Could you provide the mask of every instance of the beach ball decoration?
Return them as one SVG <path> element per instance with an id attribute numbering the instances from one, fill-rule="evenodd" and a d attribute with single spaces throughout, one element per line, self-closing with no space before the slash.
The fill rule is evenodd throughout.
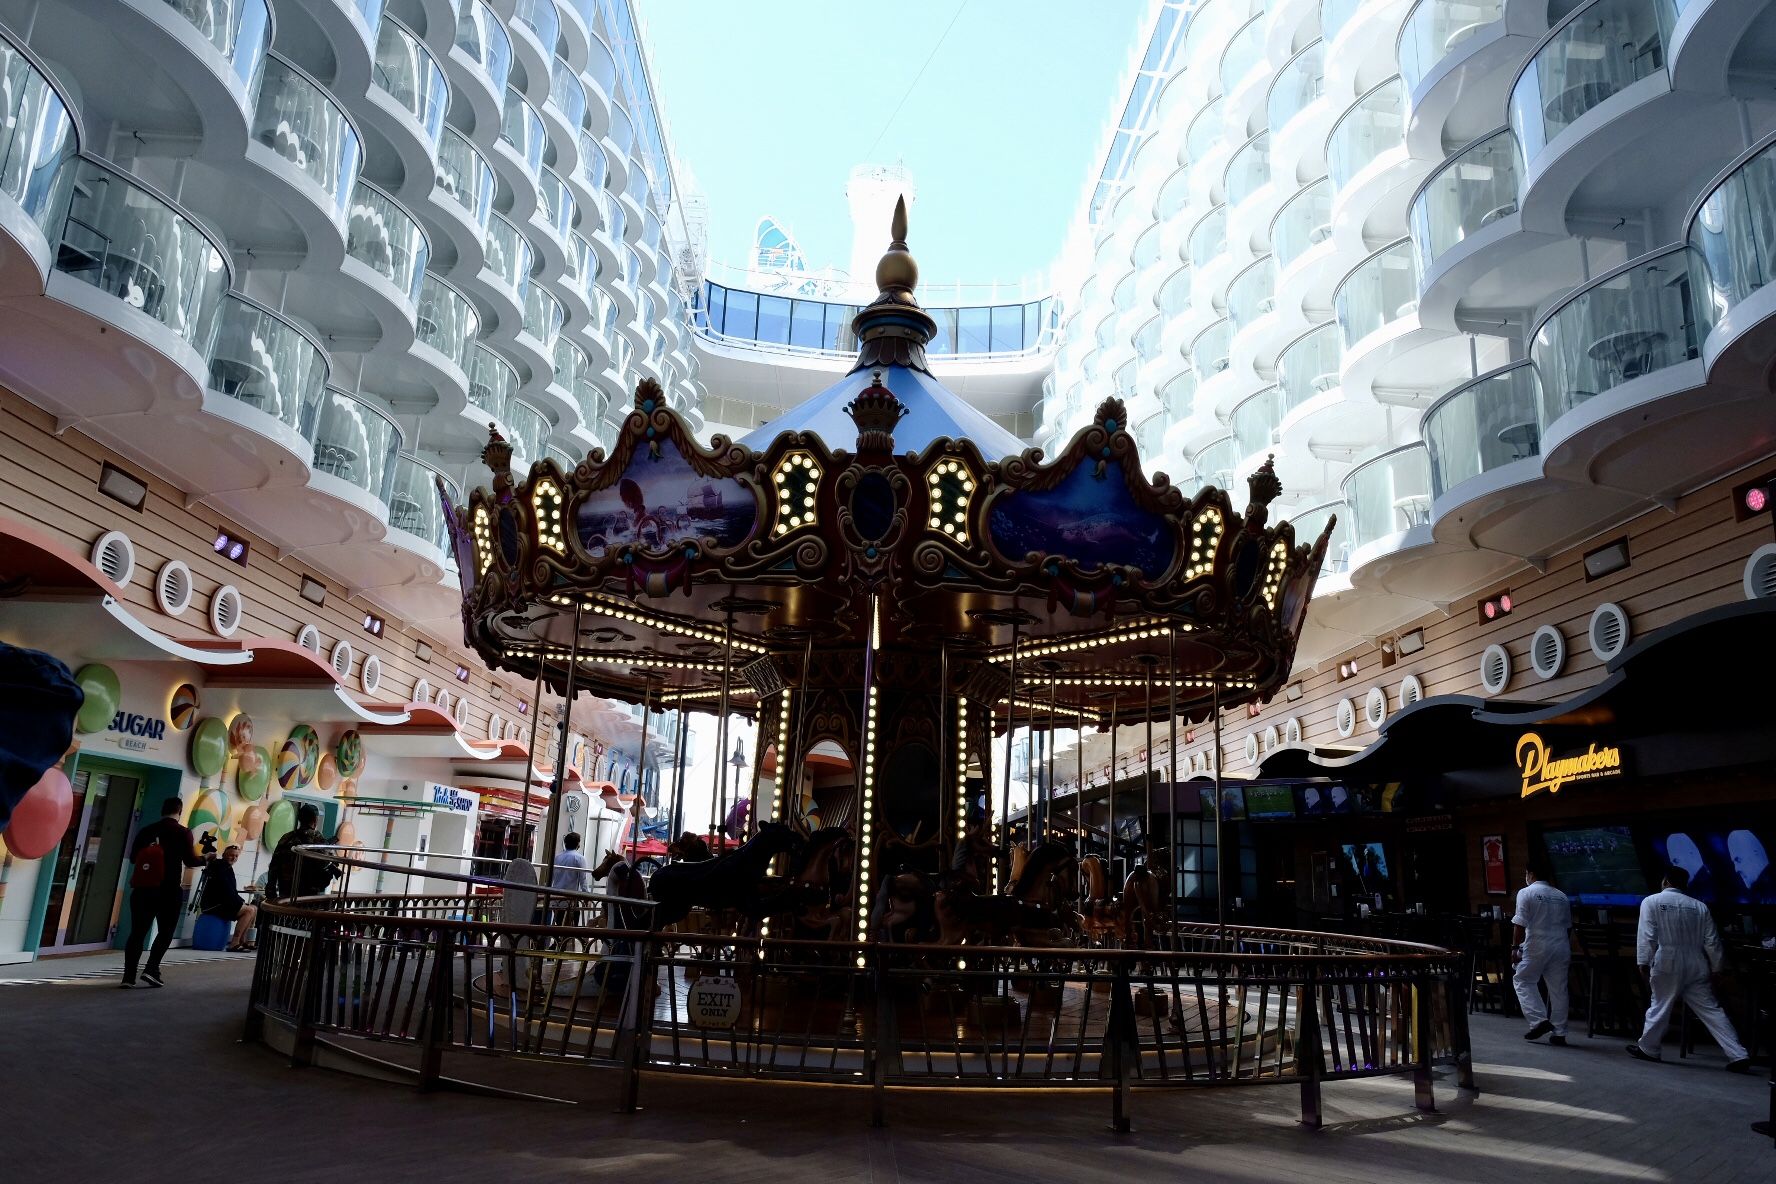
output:
<path id="1" fill-rule="evenodd" d="M 334 754 L 329 752 L 321 755 L 318 765 L 316 783 L 322 791 L 332 792 L 340 782 L 340 769 Z"/>
<path id="2" fill-rule="evenodd" d="M 72 787 L 66 775 L 57 767 L 45 772 L 14 807 L 7 826 L 0 834 L 11 854 L 26 860 L 42 858 L 57 848 L 70 823 L 73 804 Z"/>
<path id="3" fill-rule="evenodd" d="M 251 746 L 254 739 L 254 726 L 252 718 L 244 713 L 237 713 L 229 724 L 229 742 L 232 750 L 239 752 Z"/>
<path id="4" fill-rule="evenodd" d="M 170 699 L 168 713 L 169 721 L 174 729 L 182 732 L 188 730 L 195 724 L 200 703 L 200 696 L 196 687 L 188 682 L 175 687 Z"/>
<path id="5" fill-rule="evenodd" d="M 270 807 L 261 831 L 261 840 L 264 846 L 274 849 L 281 838 L 294 829 L 296 816 L 296 805 L 288 799 L 280 799 Z"/>
<path id="6" fill-rule="evenodd" d="M 266 824 L 269 811 L 263 802 L 254 802 L 243 811 L 240 820 L 240 829 L 245 840 L 255 840 L 259 838 Z"/>
<path id="7" fill-rule="evenodd" d="M 300 745 L 302 760 L 302 771 L 301 780 L 303 785 L 313 783 L 318 770 L 318 764 L 321 753 L 321 742 L 314 728 L 305 724 L 297 724 L 292 729 L 289 740 Z"/>
<path id="8" fill-rule="evenodd" d="M 117 711 L 121 694 L 120 683 L 116 674 L 109 666 L 94 663 L 82 667 L 75 673 L 75 680 L 84 694 L 84 701 L 76 716 L 76 730 L 81 733 L 101 732 L 108 727 Z"/>
<path id="9" fill-rule="evenodd" d="M 222 793 L 217 790 L 205 790 L 196 795 L 185 824 L 193 831 L 194 840 L 200 841 L 206 831 L 212 832 L 219 843 L 225 843 L 230 835 L 230 829 L 225 825 L 227 809 Z"/>
<path id="10" fill-rule="evenodd" d="M 364 756 L 362 738 L 356 729 L 349 729 L 340 736 L 336 746 L 336 754 L 338 767 L 341 774 L 347 777 L 355 777 L 363 770 Z"/>
<path id="11" fill-rule="evenodd" d="M 307 783 L 302 777 L 303 765 L 303 753 L 300 743 L 294 739 L 288 739 L 281 748 L 276 761 L 275 772 L 279 786 L 285 790 L 299 788 Z"/>
<path id="12" fill-rule="evenodd" d="M 236 784 L 238 794 L 244 800 L 250 802 L 256 801 L 264 796 L 269 786 L 272 769 L 272 756 L 263 746 L 250 746 L 240 752 L 237 769 Z"/>
<path id="13" fill-rule="evenodd" d="M 222 772 L 230 752 L 227 726 L 218 717 L 206 717 L 197 723 L 191 733 L 189 744 L 189 758 L 192 769 L 201 777 L 206 779 L 216 776 Z"/>

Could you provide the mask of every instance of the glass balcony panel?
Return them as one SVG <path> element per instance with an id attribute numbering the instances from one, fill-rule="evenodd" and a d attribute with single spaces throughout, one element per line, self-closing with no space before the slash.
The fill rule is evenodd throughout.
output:
<path id="1" fill-rule="evenodd" d="M 94 160 L 82 158 L 69 171 L 75 177 L 54 265 L 58 271 L 102 289 L 157 321 L 207 356 L 212 341 L 222 300 L 231 283 L 223 251 L 182 211 L 126 175 Z"/>
<path id="2" fill-rule="evenodd" d="M 1325 241 L 1331 234 L 1331 210 L 1333 190 L 1329 180 L 1323 178 L 1302 189 L 1281 208 L 1271 230 L 1273 253 L 1278 269 L 1286 268 L 1311 247 Z"/>
<path id="3" fill-rule="evenodd" d="M 312 432 L 303 433 L 314 442 L 313 468 L 345 482 L 387 503 L 401 441 L 401 433 L 391 417 L 358 397 L 335 388 L 327 388 L 321 398 Z"/>
<path id="4" fill-rule="evenodd" d="M 1537 330 L 1530 351 L 1539 375 L 1543 403 L 1542 427 L 1591 398 L 1631 380 L 1700 356 L 1701 345 L 1712 325 L 1712 310 L 1707 302 L 1694 299 L 1690 282 L 1690 250 L 1686 245 L 1658 255 L 1582 289 L 1549 315 Z"/>
<path id="5" fill-rule="evenodd" d="M 455 45 L 479 65 L 496 95 L 503 94 L 506 89 L 512 58 L 510 40 L 505 28 L 485 0 L 457 0 Z"/>
<path id="6" fill-rule="evenodd" d="M 1416 197 L 1410 212 L 1412 238 L 1422 271 L 1444 253 L 1474 233 L 1517 211 L 1517 156 L 1513 134 L 1507 128 L 1466 148 L 1439 168 Z"/>
<path id="7" fill-rule="evenodd" d="M 585 373 L 588 362 L 583 352 L 569 341 L 563 339 L 556 342 L 553 353 L 553 384 L 572 395 Z"/>
<path id="8" fill-rule="evenodd" d="M 1382 84 L 1358 100 L 1335 125 L 1327 140 L 1328 173 L 1336 193 L 1341 190 L 1363 169 L 1385 152 L 1402 146 L 1405 122 L 1405 99 L 1401 80 L 1397 77 Z"/>
<path id="9" fill-rule="evenodd" d="M 1479 379 L 1457 388 L 1427 411 L 1421 430 L 1428 452 L 1433 496 L 1440 497 L 1458 484 L 1509 463 L 1539 454 L 1540 432 L 1538 420 L 1540 400 L 1537 376 L 1533 366 L 1523 362 L 1508 369 Z"/>
<path id="10" fill-rule="evenodd" d="M 390 18 L 384 16 L 379 29 L 373 71 L 373 84 L 386 92 L 418 121 L 429 143 L 436 145 L 439 140 L 449 99 L 449 87 L 444 73 L 431 54 L 414 35 Z"/>
<path id="11" fill-rule="evenodd" d="M 507 425 L 510 430 L 509 440 L 513 449 L 512 467 L 515 473 L 527 473 L 533 463 L 541 459 L 544 447 L 549 437 L 550 426 L 546 417 L 539 411 L 516 399 L 511 399 L 507 406 Z"/>
<path id="12" fill-rule="evenodd" d="M 1153 318 L 1144 324 L 1136 334 L 1134 340 L 1137 359 L 1142 362 L 1151 361 L 1158 356 L 1160 348 L 1161 324 L 1159 318 Z"/>
<path id="13" fill-rule="evenodd" d="M 1196 267 L 1202 267 L 1226 248 L 1226 206 L 1218 206 L 1191 231 L 1189 246 L 1191 261 Z"/>
<path id="14" fill-rule="evenodd" d="M 601 438 L 601 425 L 610 405 L 610 396 L 600 385 L 586 377 L 577 383 L 574 389 L 577 403 L 584 421 L 586 430 Z"/>
<path id="15" fill-rule="evenodd" d="M 639 281 L 640 261 L 637 253 L 632 246 L 625 245 L 622 257 L 623 263 L 623 278 L 626 284 L 632 288 L 636 286 Z"/>
<path id="16" fill-rule="evenodd" d="M 1414 91 L 1434 67 L 1469 38 L 1503 18 L 1504 0 L 1419 0 L 1404 23 L 1398 43 L 1398 66 L 1408 92 Z"/>
<path id="17" fill-rule="evenodd" d="M 437 492 L 437 482 L 442 479 L 454 504 L 462 504 L 461 490 L 454 481 L 408 453 L 399 453 L 396 458 L 389 502 L 389 525 L 423 539 L 448 555 L 451 549 L 450 536 Z"/>
<path id="18" fill-rule="evenodd" d="M 347 255 L 360 261 L 387 279 L 405 294 L 410 303 L 417 303 L 430 248 L 420 224 L 386 194 L 361 181 L 354 188 L 347 226 Z"/>
<path id="19" fill-rule="evenodd" d="M 552 53 L 559 39 L 560 17 L 553 0 L 518 0 L 515 14 L 517 21 L 531 30 L 546 52 Z M 589 19 L 587 25 L 589 29 L 595 26 Z"/>
<path id="20" fill-rule="evenodd" d="M 1217 322 L 1193 341 L 1191 348 L 1191 357 L 1194 368 L 1200 380 L 1205 381 L 1228 369 L 1230 345 L 1233 329 L 1230 321 L 1224 319 Z"/>
<path id="21" fill-rule="evenodd" d="M 1226 490 L 1232 486 L 1233 471 L 1243 456 L 1237 441 L 1230 436 L 1204 447 L 1191 459 L 1198 484 L 1202 486 L 1212 486 Z"/>
<path id="22" fill-rule="evenodd" d="M 1194 163 L 1207 155 L 1222 138 L 1224 130 L 1222 124 L 1223 100 L 1217 99 L 1203 107 L 1186 132 L 1186 158 Z"/>
<path id="23" fill-rule="evenodd" d="M 276 418 L 296 432 L 315 418 L 330 370 L 325 352 L 312 340 L 283 317 L 231 293 L 222 303 L 215 342 L 210 355 L 209 388 Z"/>
<path id="24" fill-rule="evenodd" d="M 1231 158 L 1225 177 L 1226 197 L 1228 206 L 1237 206 L 1270 182 L 1269 133 L 1263 133 L 1251 140 Z"/>
<path id="25" fill-rule="evenodd" d="M 604 212 L 608 233 L 613 242 L 620 243 L 624 241 L 627 219 L 622 205 L 606 190 Z"/>
<path id="26" fill-rule="evenodd" d="M 1189 307 L 1193 274 L 1191 269 L 1185 268 L 1166 281 L 1159 291 L 1158 306 L 1166 316 L 1177 316 Z"/>
<path id="27" fill-rule="evenodd" d="M 1228 94 L 1237 89 L 1264 60 L 1264 19 L 1261 15 L 1253 18 L 1235 33 L 1223 53 L 1220 65 L 1220 76 L 1223 94 Z"/>
<path id="28" fill-rule="evenodd" d="M 1328 42 L 1334 40 L 1350 19 L 1362 5 L 1363 0 L 1321 0 L 1320 11 L 1321 31 L 1323 39 Z"/>
<path id="29" fill-rule="evenodd" d="M 1539 49 L 1514 84 L 1509 101 L 1510 122 L 1525 160 L 1534 160 L 1551 140 L 1589 111 L 1637 81 L 1665 68 L 1665 51 L 1679 6 L 1674 0 L 1602 0 L 1579 9 Z"/>
<path id="30" fill-rule="evenodd" d="M 233 72 L 250 99 L 257 91 L 271 41 L 271 20 L 266 0 L 165 0 L 168 4 L 187 19 L 230 63 Z"/>
<path id="31" fill-rule="evenodd" d="M 496 214 L 491 219 L 485 244 L 486 266 L 514 292 L 522 304 L 528 291 L 533 260 L 533 248 L 516 227 L 504 218 Z"/>
<path id="32" fill-rule="evenodd" d="M 551 100 L 562 114 L 571 128 L 578 130 L 584 126 L 587 109 L 587 99 L 581 82 L 567 63 L 557 57 L 553 64 L 551 78 Z"/>
<path id="33" fill-rule="evenodd" d="M 1316 540 L 1325 528 L 1328 519 L 1336 516 L 1337 520 L 1332 530 L 1320 572 L 1321 576 L 1340 574 L 1348 570 L 1349 544 L 1349 512 L 1343 503 L 1334 502 L 1282 516 L 1293 526 L 1296 545 L 1307 545 Z"/>
<path id="34" fill-rule="evenodd" d="M 480 151 L 456 130 L 446 127 L 440 144 L 436 168 L 436 181 L 439 188 L 468 212 L 475 223 L 485 231 L 488 225 L 497 184 L 492 168 Z"/>
<path id="35" fill-rule="evenodd" d="M 534 283 L 529 286 L 522 323 L 523 330 L 543 344 L 545 352 L 552 352 L 564 320 L 563 310 L 558 300 L 540 284 Z"/>
<path id="36" fill-rule="evenodd" d="M 336 216 L 343 217 L 358 174 L 361 158 L 361 141 L 342 107 L 306 74 L 274 55 L 267 61 L 251 132 L 252 136 L 313 181 L 329 197 Z"/>
<path id="37" fill-rule="evenodd" d="M 1229 318 L 1233 323 L 1235 332 L 1251 324 L 1260 317 L 1274 310 L 1275 270 L 1271 257 L 1265 256 L 1241 272 L 1228 286 L 1227 301 Z"/>
<path id="38" fill-rule="evenodd" d="M 1186 369 L 1161 388 L 1158 394 L 1164 410 L 1168 427 L 1187 419 L 1192 412 L 1198 381 L 1194 372 Z"/>
<path id="39" fill-rule="evenodd" d="M 1131 262 L 1138 271 L 1155 265 L 1159 261 L 1161 245 L 1161 227 L 1156 224 L 1147 229 L 1137 240 L 1131 254 Z"/>
<path id="40" fill-rule="evenodd" d="M 1278 73 L 1267 97 L 1267 124 L 1272 133 L 1277 132 L 1324 94 L 1324 41 L 1309 45 L 1288 62 Z"/>
<path id="41" fill-rule="evenodd" d="M 541 171 L 539 182 L 539 193 L 542 217 L 564 243 L 569 240 L 576 212 L 575 202 L 565 183 L 559 175 L 545 167 Z"/>
<path id="42" fill-rule="evenodd" d="M 523 160 L 528 174 L 533 180 L 540 176 L 546 143 L 546 137 L 541 117 L 531 105 L 515 91 L 509 89 L 506 94 L 500 139 L 508 144 Z"/>
<path id="43" fill-rule="evenodd" d="M 1692 288 L 1711 311 L 1712 322 L 1776 278 L 1776 150 L 1767 147 L 1742 165 L 1715 188 L 1702 203 L 1688 230 Z"/>
<path id="44" fill-rule="evenodd" d="M 518 375 L 513 367 L 491 349 L 478 344 L 473 346 L 469 372 L 469 403 L 504 429 L 507 424 L 508 405 L 514 397 L 519 385 Z"/>
<path id="45" fill-rule="evenodd" d="M 1163 453 L 1163 438 L 1166 425 L 1163 416 L 1157 415 L 1149 417 L 1137 430 L 1138 453 L 1145 470 L 1149 472 L 1156 471 L 1158 465 L 1165 463 Z"/>
<path id="46" fill-rule="evenodd" d="M 1299 338 L 1284 350 L 1278 360 L 1278 380 L 1285 411 L 1292 411 L 1319 395 L 1331 391 L 1339 385 L 1342 354 L 1338 333 L 1335 326 L 1328 323 Z"/>
<path id="47" fill-rule="evenodd" d="M 1346 350 L 1388 324 L 1417 312 L 1418 277 L 1411 241 L 1403 240 L 1376 253 L 1357 267 L 1340 285 L 1334 294 L 1334 309 Z"/>
<path id="48" fill-rule="evenodd" d="M 1136 293 L 1136 276 L 1131 274 L 1126 276 L 1117 284 L 1113 294 L 1113 305 L 1119 311 L 1127 311 L 1133 307 Z"/>
<path id="49" fill-rule="evenodd" d="M 416 325 L 417 340 L 436 350 L 457 365 L 466 374 L 470 369 L 471 350 L 480 330 L 479 319 L 473 305 L 466 297 L 428 272 L 423 276 Z"/>
<path id="50" fill-rule="evenodd" d="M 1241 460 L 1245 460 L 1274 447 L 1273 433 L 1283 416 L 1282 397 L 1278 387 L 1271 386 L 1244 400 L 1233 409 L 1230 422 Z"/>
<path id="51" fill-rule="evenodd" d="M 74 180 L 74 167 L 68 164 L 78 151 L 74 121 L 68 107 L 42 71 L 0 34 L 0 193 L 18 204 L 49 240 L 54 238 L 53 227 Z"/>
<path id="52" fill-rule="evenodd" d="M 352 0 L 353 6 L 359 13 L 364 23 L 365 28 L 373 32 L 379 28 L 386 0 Z"/>
<path id="53" fill-rule="evenodd" d="M 590 134 L 582 133 L 579 139 L 580 173 L 590 191 L 596 194 L 604 193 L 608 175 L 608 160 L 602 148 Z"/>
<path id="54" fill-rule="evenodd" d="M 570 244 L 574 261 L 574 276 L 577 288 L 590 305 L 596 306 L 596 281 L 599 269 L 598 261 L 589 241 L 583 236 L 576 232 L 570 235 Z"/>
<path id="55" fill-rule="evenodd" d="M 1424 444 L 1416 443 L 1384 454 L 1355 467 L 1343 482 L 1344 501 L 1350 512 L 1349 539 L 1354 550 L 1397 533 L 1429 524 L 1431 499 L 1428 457 Z"/>

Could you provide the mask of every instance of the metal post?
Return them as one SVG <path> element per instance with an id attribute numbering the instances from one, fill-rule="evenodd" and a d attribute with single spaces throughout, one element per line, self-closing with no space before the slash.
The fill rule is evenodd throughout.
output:
<path id="1" fill-rule="evenodd" d="M 1142 826 L 1142 838 L 1149 862 L 1152 854 L 1153 786 L 1153 777 L 1156 754 L 1154 750 L 1152 666 L 1149 661 L 1145 671 L 1146 754 L 1145 773 L 1145 813 Z"/>
<path id="2" fill-rule="evenodd" d="M 1168 631 L 1169 678 L 1168 689 L 1168 800 L 1166 841 L 1168 848 L 1176 845 L 1175 822 L 1177 807 L 1178 782 L 1177 707 L 1177 630 L 1175 624 Z M 1168 869 L 1170 874 L 1175 875 L 1178 867 L 1174 860 Z"/>
<path id="3" fill-rule="evenodd" d="M 1431 1008 L 1429 1004 L 1428 981 L 1417 981 L 1410 985 L 1412 1034 L 1414 1066 L 1413 1073 L 1416 1108 L 1422 1111 L 1435 1112 L 1431 1058 L 1432 1026 Z"/>
<path id="4" fill-rule="evenodd" d="M 1050 681 L 1050 708 L 1048 720 L 1046 753 L 1047 762 L 1046 790 L 1043 817 L 1045 839 L 1052 827 L 1052 814 L 1055 779 L 1056 730 L 1057 712 L 1057 682 L 1051 670 Z"/>
<path id="5" fill-rule="evenodd" d="M 1115 824 L 1116 820 L 1115 789 L 1117 777 L 1117 753 L 1119 696 L 1113 692 L 1110 699 L 1110 755 L 1107 794 L 1106 867 L 1111 883 L 1115 883 Z"/>
<path id="6" fill-rule="evenodd" d="M 948 697 L 948 687 L 949 683 L 947 639 L 940 641 L 940 678 L 938 692 L 938 771 L 945 784 L 954 789 L 957 783 L 956 778 L 944 776 L 951 754 Z M 953 825 L 954 811 L 952 803 L 946 811 L 941 792 L 939 834 L 943 833 L 945 826 Z M 960 843 L 961 835 L 960 830 L 953 836 L 953 843 Z"/>
<path id="7" fill-rule="evenodd" d="M 711 828 L 719 853 L 722 849 L 720 828 L 726 822 L 727 804 L 727 752 L 726 741 L 728 737 L 730 695 L 733 658 L 731 628 L 733 615 L 730 611 L 724 624 L 724 662 L 718 730 L 716 783 L 713 805 L 716 811 Z"/>
<path id="8" fill-rule="evenodd" d="M 766 701 L 761 698 L 759 702 L 758 717 L 755 723 L 755 744 L 753 758 L 753 776 L 749 794 L 750 803 L 747 830 L 749 834 L 755 834 L 761 821 L 761 811 L 759 797 L 762 774 L 762 758 L 765 747 L 765 724 L 768 708 Z M 779 693 L 787 694 L 787 689 Z M 774 821 L 775 809 L 772 813 Z"/>
<path id="9" fill-rule="evenodd" d="M 1009 810 L 1012 756 L 1015 728 L 1018 648 L 1020 625 L 1015 619 L 1012 623 L 1012 636 L 1010 666 L 1010 686 L 1007 694 L 1008 704 L 1005 765 L 998 823 L 1000 834 L 999 848 L 1001 857 L 996 864 L 995 887 L 996 893 L 1003 885 L 1000 877 L 1009 859 L 1010 836 L 1009 823 Z M 991 799 L 989 789 L 988 796 L 989 804 Z"/>
<path id="10" fill-rule="evenodd" d="M 785 787 L 786 814 L 793 818 L 795 810 L 799 807 L 801 741 L 805 726 L 809 695 L 809 674 L 812 660 L 813 634 L 812 629 L 806 635 L 800 683 L 797 689 L 791 715 L 792 734 L 789 742 L 779 739 L 779 782 L 783 783 L 786 777 L 794 777 Z"/>
<path id="11" fill-rule="evenodd" d="M 645 802 L 648 746 L 648 726 L 650 721 L 652 701 L 652 690 L 651 685 L 644 693 L 637 786 L 630 840 L 631 862 L 634 860 L 639 843 L 639 834 L 643 807 Z"/>
<path id="12" fill-rule="evenodd" d="M 685 705 L 685 700 L 681 699 L 677 714 L 677 730 L 674 741 L 674 768 L 669 830 L 671 839 L 675 841 L 684 828 L 684 799 L 685 751 L 687 745 L 689 712 Z"/>
<path id="13" fill-rule="evenodd" d="M 1320 1129 L 1322 1122 L 1320 1081 L 1323 1070 L 1319 1013 L 1319 988 L 1316 971 L 1310 963 L 1303 983 L 1299 1016 L 1299 1036 L 1296 1053 L 1297 1071 L 1300 1083 L 1301 1111 L 1301 1124 L 1313 1129 Z"/>
<path id="14" fill-rule="evenodd" d="M 539 650 L 538 657 L 538 668 L 530 707 L 532 724 L 526 757 L 526 771 L 521 808 L 520 835 L 525 834 L 529 829 L 530 798 L 536 763 L 536 752 L 537 738 L 542 713 L 541 699 L 546 661 Z"/>
<path id="15" fill-rule="evenodd" d="M 1085 787 L 1085 769 L 1084 752 L 1086 715 L 1083 705 L 1079 708 L 1076 750 L 1077 762 L 1077 776 L 1075 800 L 1076 858 L 1082 861 L 1085 855 L 1084 791 Z"/>
<path id="16" fill-rule="evenodd" d="M 545 828 L 545 842 L 547 854 L 547 876 L 539 878 L 542 884 L 552 884 L 555 872 L 557 835 L 564 782 L 573 704 L 577 691 L 578 650 L 581 634 L 583 606 L 576 602 L 575 608 L 570 658 L 564 690 L 564 698 L 561 717 L 561 734 L 552 782 L 551 795 Z"/>
<path id="17" fill-rule="evenodd" d="M 1226 867 L 1222 853 L 1223 811 L 1221 709 L 1220 704 L 1221 678 L 1217 672 L 1212 682 L 1213 740 L 1213 782 L 1215 802 L 1215 838 L 1217 861 L 1216 877 L 1218 942 L 1224 952 L 1226 944 L 1225 926 L 1226 882 Z"/>
<path id="18" fill-rule="evenodd" d="M 1034 832 L 1036 787 L 1039 777 L 1039 761 L 1037 755 L 1035 732 L 1036 705 L 1037 701 L 1033 693 L 1028 712 L 1026 730 L 1026 810 L 1025 845 L 1032 848 L 1036 840 Z M 1015 695 L 1012 708 L 1015 713 Z"/>

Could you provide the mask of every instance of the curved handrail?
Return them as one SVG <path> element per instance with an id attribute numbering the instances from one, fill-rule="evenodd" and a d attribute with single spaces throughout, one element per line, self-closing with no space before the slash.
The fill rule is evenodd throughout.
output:
<path id="1" fill-rule="evenodd" d="M 1593 277 L 1580 286 L 1568 292 L 1533 323 L 1524 340 L 1532 343 L 1537 340 L 1544 326 L 1577 300 L 1617 278 L 1635 270 L 1663 256 L 1685 252 L 1690 247 L 1686 240 L 1650 250 Z"/>
<path id="2" fill-rule="evenodd" d="M 209 228 L 205 222 L 152 183 L 137 177 L 120 166 L 93 153 L 82 151 L 70 159 L 95 165 L 131 186 L 147 193 L 187 222 L 208 240 L 220 256 L 222 265 L 228 277 L 231 291 L 234 275 L 232 259 L 224 237 Z"/>
<path id="3" fill-rule="evenodd" d="M 60 80 L 44 61 L 30 47 L 19 40 L 4 25 L 0 25 L 0 37 L 13 51 L 18 53 L 26 62 L 45 82 L 61 101 L 66 115 L 70 122 L 75 136 L 76 156 L 81 154 L 79 150 L 86 137 L 80 112 L 74 100 L 64 88 Z"/>
<path id="4" fill-rule="evenodd" d="M 1742 169 L 1776 145 L 1776 130 L 1764 135 L 1736 156 L 1723 168 L 1710 178 L 1688 208 L 1682 222 L 1687 240 L 1689 230 L 1699 215 L 1702 209 L 1720 188 L 1740 173 Z"/>
<path id="5" fill-rule="evenodd" d="M 1424 425 L 1431 420 L 1437 410 L 1471 388 L 1495 379 L 1520 368 L 1533 368 L 1533 362 L 1526 358 L 1516 361 L 1510 362 L 1481 373 L 1464 381 L 1433 401 L 1421 415 L 1419 423 L 1420 436 L 1422 440 Z"/>
<path id="6" fill-rule="evenodd" d="M 427 879 L 449 881 L 471 887 L 506 888 L 573 899 L 619 904 L 652 909 L 658 903 L 651 900 L 553 887 L 537 882 L 514 881 L 471 873 L 444 872 L 425 867 L 418 868 L 341 854 L 365 849 L 334 844 L 311 844 L 292 847 L 299 859 L 318 859 L 365 870 L 423 876 Z M 478 862 L 491 862 L 483 857 L 390 849 L 383 849 L 381 854 L 402 854 Z M 329 893 L 326 897 L 287 898 L 292 901 L 341 898 Z M 370 897 L 396 897 L 404 894 L 376 893 Z"/>
<path id="7" fill-rule="evenodd" d="M 1397 86 L 1401 92 L 1400 99 L 1403 110 L 1407 97 L 1404 92 L 1404 81 L 1397 72 L 1356 97 L 1349 106 L 1334 122 L 1328 132 L 1325 143 L 1325 154 L 1328 164 L 1328 172 L 1330 176 L 1331 149 L 1340 132 L 1350 120 L 1365 109 L 1365 105 L 1370 99 L 1391 86 Z M 1352 172 L 1352 176 L 1361 171 L 1360 167 Z M 1335 190 L 1343 187 L 1335 185 Z"/>

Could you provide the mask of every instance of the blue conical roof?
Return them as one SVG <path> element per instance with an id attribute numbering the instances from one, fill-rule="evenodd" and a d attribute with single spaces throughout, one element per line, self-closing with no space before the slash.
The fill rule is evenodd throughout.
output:
<path id="1" fill-rule="evenodd" d="M 1026 449 L 1024 443 L 927 373 L 906 365 L 890 364 L 879 367 L 882 382 L 908 410 L 893 430 L 895 452 L 922 451 L 934 440 L 945 437 L 972 440 L 986 458 L 993 459 L 1020 454 Z M 808 431 L 819 435 L 830 448 L 855 450 L 857 428 L 843 408 L 874 381 L 871 370 L 858 368 L 830 387 L 747 434 L 740 443 L 762 452 L 781 432 Z"/>

